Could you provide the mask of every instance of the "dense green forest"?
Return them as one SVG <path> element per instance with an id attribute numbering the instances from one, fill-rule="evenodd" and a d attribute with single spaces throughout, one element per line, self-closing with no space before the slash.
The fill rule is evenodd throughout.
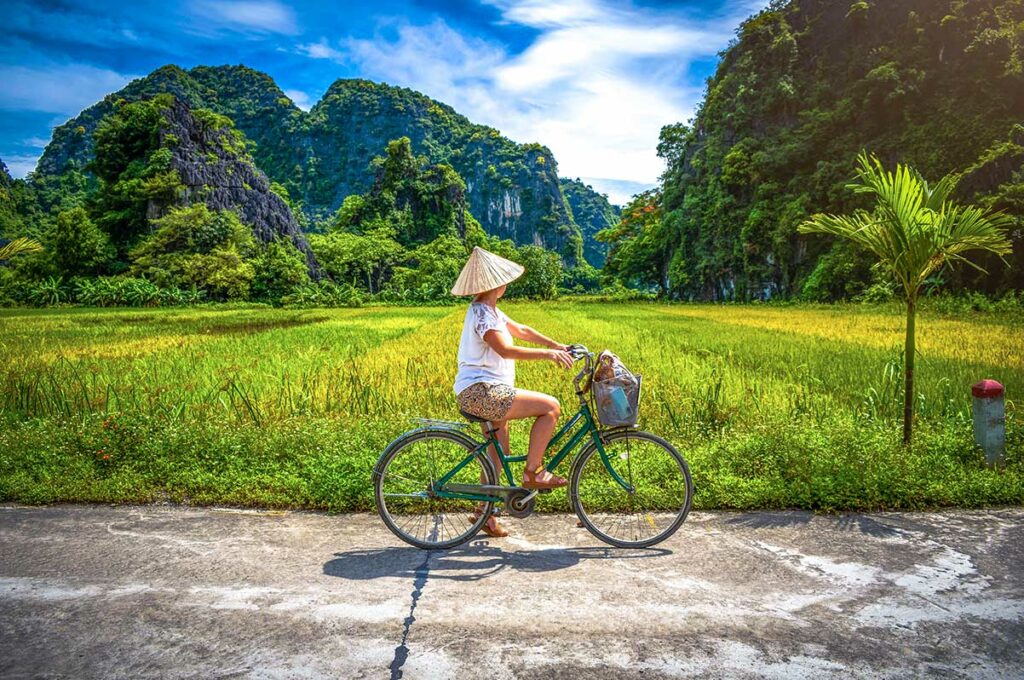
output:
<path id="1" fill-rule="evenodd" d="M 874 152 L 886 163 L 907 162 L 933 182 L 949 172 L 963 172 L 958 198 L 1016 214 L 1019 228 L 1024 222 L 1024 76 L 1024 2 L 1015 0 L 793 0 L 775 3 L 743 23 L 734 42 L 724 53 L 693 121 L 665 126 L 658 150 L 668 164 L 658 191 L 637 197 L 623 212 L 627 219 L 600 235 L 611 247 L 608 272 L 635 286 L 655 288 L 665 295 L 686 299 L 758 299 L 779 296 L 826 300 L 883 292 L 889 281 L 876 280 L 869 257 L 848 244 L 796 233 L 796 226 L 814 212 L 845 212 L 864 205 L 846 188 L 859 150 Z M 979 288 L 993 294 L 1024 285 L 1024 237 L 1020 228 L 1012 232 L 1015 245 L 1011 268 L 992 258 L 984 261 L 987 275 L 970 270 L 938 274 L 930 284 L 937 289 Z"/>

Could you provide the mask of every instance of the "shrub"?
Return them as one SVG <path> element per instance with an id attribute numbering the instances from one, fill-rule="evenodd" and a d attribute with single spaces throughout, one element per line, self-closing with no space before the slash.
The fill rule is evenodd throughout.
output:
<path id="1" fill-rule="evenodd" d="M 561 260 L 557 254 L 538 246 L 526 245 L 517 249 L 510 259 L 518 262 L 524 266 L 526 271 L 520 278 L 510 284 L 508 288 L 508 297 L 524 297 L 538 299 L 551 299 L 557 297 L 558 288 L 562 281 L 563 273 L 563 266 Z"/>
<path id="2" fill-rule="evenodd" d="M 70 283 L 74 301 L 81 305 L 102 307 L 123 306 L 176 306 L 197 304 L 205 298 L 203 292 L 196 289 L 183 290 L 177 287 L 161 288 L 146 279 L 129 277 L 99 277 L 95 278 L 75 277 Z"/>
<path id="3" fill-rule="evenodd" d="M 561 286 L 564 291 L 575 294 L 594 293 L 600 289 L 600 271 L 585 261 L 581 261 L 577 266 L 565 271 Z"/>
<path id="4" fill-rule="evenodd" d="M 95 274 L 107 268 L 115 256 L 115 250 L 107 234 L 96 226 L 89 218 L 84 208 L 77 207 L 59 213 L 46 239 L 50 256 L 55 266 L 61 274 L 69 276 L 80 274 Z"/>
<path id="5" fill-rule="evenodd" d="M 281 298 L 281 305 L 289 307 L 357 307 L 362 305 L 362 298 L 358 290 L 353 286 L 346 283 L 338 284 L 328 281 L 321 281 L 298 286 L 290 293 Z"/>
<path id="6" fill-rule="evenodd" d="M 252 283 L 252 298 L 258 300 L 275 301 L 292 292 L 298 287 L 310 282 L 307 265 L 301 252 L 290 241 L 279 238 L 264 245 L 253 262 L 255 276 Z"/>
<path id="7" fill-rule="evenodd" d="M 36 283 L 29 288 L 28 296 L 28 300 L 32 303 L 39 306 L 50 306 L 68 302 L 70 298 L 70 293 L 61 275 L 57 277 L 50 276 L 43 280 Z"/>
<path id="8" fill-rule="evenodd" d="M 153 221 L 156 230 L 153 235 L 134 249 L 131 254 L 133 261 L 130 273 L 144 277 L 162 287 L 196 288 L 205 291 L 209 299 L 228 300 L 247 298 L 255 275 L 253 264 L 247 259 L 256 252 L 256 243 L 249 228 L 242 223 L 235 212 L 227 210 L 210 211 L 204 204 L 197 204 L 189 207 L 174 209 L 164 217 Z"/>

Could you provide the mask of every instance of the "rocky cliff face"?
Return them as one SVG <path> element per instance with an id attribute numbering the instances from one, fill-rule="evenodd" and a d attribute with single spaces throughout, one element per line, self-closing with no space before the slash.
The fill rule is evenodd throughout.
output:
<path id="1" fill-rule="evenodd" d="M 235 209 L 242 221 L 251 227 L 255 236 L 263 242 L 268 242 L 279 236 L 287 237 L 304 255 L 312 278 L 321 278 L 319 265 L 290 209 L 283 199 L 272 191 L 266 175 L 258 169 L 245 149 L 244 138 L 231 128 L 230 124 L 217 125 L 206 118 L 198 118 L 184 101 L 174 99 L 173 104 L 163 112 L 164 124 L 160 131 L 161 145 L 172 151 L 170 167 L 177 171 L 184 188 L 172 203 L 149 203 L 147 216 L 152 219 L 160 217 L 176 205 L 190 205 L 201 201 L 212 209 Z"/>
<path id="2" fill-rule="evenodd" d="M 388 141 L 407 135 L 416 151 L 425 155 L 431 163 L 448 163 L 466 180 L 468 208 L 488 233 L 515 240 L 519 244 L 534 243 L 558 252 L 570 263 L 580 257 L 580 233 L 572 219 L 558 185 L 557 166 L 549 150 L 537 144 L 519 145 L 501 136 L 496 129 L 476 125 L 447 106 L 414 91 L 361 80 L 337 80 L 309 113 L 310 156 L 301 193 L 306 204 L 336 210 L 347 195 L 367 191 L 373 179 L 366 169 L 370 160 L 384 149 Z"/>
<path id="3" fill-rule="evenodd" d="M 599 231 L 617 224 L 620 210 L 609 203 L 607 196 L 598 192 L 578 179 L 564 179 L 560 180 L 562 191 L 571 209 L 574 220 L 581 230 L 583 239 L 583 254 L 586 261 L 595 267 L 603 267 L 607 255 L 608 245 L 597 241 L 593 236 Z"/>
<path id="4" fill-rule="evenodd" d="M 82 169 L 92 154 L 92 134 L 101 118 L 111 112 L 117 98 L 134 101 L 167 91 L 193 108 L 206 108 L 231 118 L 252 143 L 251 153 L 258 167 L 271 179 L 282 184 L 310 218 L 326 217 L 340 206 L 346 195 L 366 193 L 374 182 L 369 160 L 382 153 L 388 141 L 408 135 L 418 153 L 424 154 L 431 163 L 449 163 L 466 179 L 468 206 L 487 232 L 509 238 L 520 244 L 535 243 L 559 252 L 569 264 L 580 256 L 582 239 L 558 185 L 557 166 L 551 152 L 538 144 L 521 145 L 501 136 L 497 130 L 474 124 L 453 109 L 414 91 L 360 80 L 337 80 L 308 114 L 297 108 L 267 75 L 243 66 L 196 67 L 187 71 L 169 64 L 107 97 L 56 129 L 36 169 L 40 176 L 54 176 L 73 168 Z"/>
<path id="5" fill-rule="evenodd" d="M 57 127 L 37 166 L 36 173 L 46 175 L 57 175 L 72 167 L 82 168 L 93 155 L 92 135 L 100 120 L 114 110 L 114 102 L 121 98 L 131 102 L 168 92 L 192 108 L 204 108 L 228 116 L 253 144 L 253 155 L 258 165 L 286 167 L 289 162 L 300 162 L 304 154 L 287 141 L 296 131 L 296 127 L 303 114 L 267 75 L 243 66 L 199 67 L 186 71 L 175 65 L 166 65 L 139 79 L 84 110 L 76 117 Z"/>
<path id="6" fill-rule="evenodd" d="M 972 261 L 981 266 L 981 271 L 964 266 L 954 272 L 955 281 L 966 287 L 986 289 L 1000 289 L 1021 288 L 1024 283 L 1024 125 L 1014 125 L 1007 139 L 997 142 L 983 153 L 978 162 L 963 172 L 957 187 L 956 199 L 974 202 L 988 209 L 1000 211 L 1013 216 L 1015 223 L 1008 231 L 1012 244 L 1012 252 L 1002 261 L 989 254 L 973 256 Z"/>
<path id="7" fill-rule="evenodd" d="M 843 247 L 825 236 L 799 234 L 798 224 L 815 212 L 846 213 L 866 204 L 846 187 L 861 149 L 875 153 L 889 169 L 899 162 L 908 163 L 931 180 L 972 167 L 995 140 L 1004 140 L 1012 126 L 1024 119 L 1024 46 L 1017 37 L 1024 18 L 1024 5 L 1016 0 L 957 1 L 953 0 L 792 0 L 773 4 L 741 25 L 736 41 L 725 51 L 694 119 L 685 125 L 671 126 L 661 142 L 669 160 L 662 189 L 666 232 L 671 235 L 672 296 L 703 299 L 752 299 L 840 290 L 855 294 L 850 283 L 866 287 L 869 280 L 845 281 L 832 264 L 845 258 Z M 1008 166 L 1002 162 L 977 169 L 961 187 L 984 186 L 984 176 Z"/>
<path id="8" fill-rule="evenodd" d="M 1014 182 L 1015 176 L 1019 178 L 1024 174 L 1024 125 L 1016 125 L 1010 132 L 1008 140 L 999 142 L 985 152 L 976 164 L 964 171 L 957 188 L 958 197 L 962 200 L 971 200 L 980 195 L 997 193 L 1000 188 Z"/>

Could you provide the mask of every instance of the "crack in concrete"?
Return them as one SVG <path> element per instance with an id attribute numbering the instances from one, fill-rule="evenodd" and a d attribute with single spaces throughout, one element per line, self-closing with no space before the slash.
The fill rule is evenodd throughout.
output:
<path id="1" fill-rule="evenodd" d="M 409 649 L 407 644 L 411 627 L 415 619 L 414 613 L 429 576 L 430 561 L 436 551 L 428 550 L 423 561 L 414 571 L 413 589 L 409 613 L 403 621 L 403 632 L 400 644 L 395 649 L 394 657 L 389 667 L 391 672 L 390 680 L 397 680 L 403 677 L 402 668 L 408 659 Z M 438 529 L 437 519 L 435 516 L 435 525 L 430 537 L 430 541 L 436 540 Z"/>

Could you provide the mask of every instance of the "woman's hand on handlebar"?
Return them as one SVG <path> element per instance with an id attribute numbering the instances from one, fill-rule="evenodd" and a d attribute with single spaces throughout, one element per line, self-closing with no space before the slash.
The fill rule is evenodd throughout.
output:
<path id="1" fill-rule="evenodd" d="M 548 351 L 549 357 L 547 357 L 557 365 L 563 368 L 572 368 L 574 361 L 572 355 L 567 351 L 560 349 L 554 349 Z"/>

